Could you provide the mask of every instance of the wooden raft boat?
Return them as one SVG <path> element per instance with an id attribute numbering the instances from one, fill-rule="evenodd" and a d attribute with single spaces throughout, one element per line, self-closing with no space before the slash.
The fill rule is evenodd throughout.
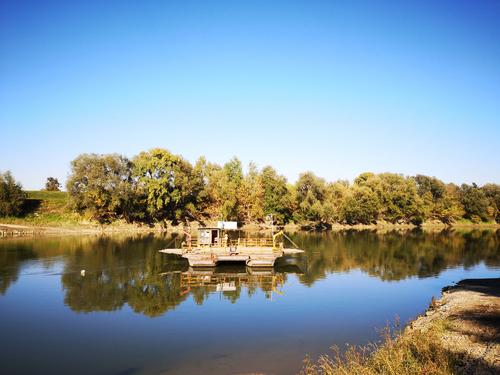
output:
<path id="1" fill-rule="evenodd" d="M 304 251 L 297 248 L 285 248 L 282 238 L 286 237 L 293 243 L 282 231 L 272 235 L 270 238 L 249 238 L 249 237 L 230 239 L 228 233 L 229 230 L 238 230 L 224 228 L 224 223 L 220 226 L 198 228 L 198 238 L 191 238 L 190 234 L 186 232 L 186 238 L 183 242 L 180 248 L 159 250 L 160 252 L 170 254 L 175 254 L 187 259 L 191 267 L 213 267 L 222 262 L 243 262 L 250 267 L 273 267 L 276 259 L 285 255 L 302 253 Z"/>

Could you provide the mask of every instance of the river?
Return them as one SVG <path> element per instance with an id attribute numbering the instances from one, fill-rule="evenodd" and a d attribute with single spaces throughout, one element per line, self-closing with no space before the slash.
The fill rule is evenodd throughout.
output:
<path id="1" fill-rule="evenodd" d="M 0 240 L 0 372 L 7 374 L 242 374 L 256 373 L 275 374 L 292 374 L 298 372 L 306 355 L 315 358 L 333 345 L 364 344 L 377 339 L 381 329 L 395 321 L 406 322 L 425 310 L 433 296 L 439 297 L 442 287 L 465 278 L 500 277 L 500 231 L 451 231 L 429 232 L 414 230 L 401 232 L 352 231 L 290 234 L 294 241 L 305 250 L 304 254 L 278 260 L 273 270 L 254 270 L 235 264 L 208 270 L 190 270 L 186 261 L 157 251 L 181 240 L 169 235 L 78 236 L 9 238 Z"/>

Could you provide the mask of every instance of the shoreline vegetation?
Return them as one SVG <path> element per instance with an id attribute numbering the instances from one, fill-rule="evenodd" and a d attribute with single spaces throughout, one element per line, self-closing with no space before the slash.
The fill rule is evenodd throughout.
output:
<path id="1" fill-rule="evenodd" d="M 86 221 L 70 223 L 64 222 L 59 222 L 55 224 L 49 221 L 45 223 L 38 221 L 32 222 L 17 218 L 4 218 L 0 220 L 0 236 L 38 235 L 47 234 L 90 234 L 137 233 L 182 233 L 187 228 L 183 225 L 155 225 L 149 226 L 123 222 L 116 222 L 109 224 L 102 224 Z M 395 224 L 384 222 L 380 222 L 373 224 L 360 224 L 356 225 L 338 224 L 322 230 L 335 231 L 344 231 L 353 230 L 362 231 L 366 230 L 377 231 L 402 231 L 413 230 L 418 228 L 425 231 L 460 230 L 496 230 L 500 229 L 500 224 L 496 223 L 475 223 L 462 221 L 456 223 L 446 224 L 429 222 L 418 226 L 411 224 Z M 255 232 L 263 232 L 271 230 L 269 226 L 261 223 L 244 224 L 240 229 L 244 231 Z M 316 228 L 312 229 L 295 224 L 287 224 L 282 227 L 286 232 L 291 233 L 302 231 L 321 231 Z M 195 222 L 190 224 L 193 232 L 201 224 Z"/>
<path id="2" fill-rule="evenodd" d="M 291 230 L 327 230 L 392 228 L 396 229 L 465 227 L 500 228 L 500 185 L 491 183 L 483 186 L 446 184 L 437 178 L 422 175 L 408 176 L 392 173 L 362 173 L 352 183 L 342 180 L 329 182 L 311 172 L 302 173 L 295 184 L 290 184 L 285 177 L 269 166 L 259 169 L 251 162 L 245 174 L 240 160 L 234 158 L 222 166 L 207 161 L 202 157 L 193 165 L 180 156 L 163 149 L 152 149 L 131 159 L 115 154 L 82 154 L 71 162 L 71 171 L 66 186 L 67 192 L 60 191 L 58 178 L 48 177 L 44 191 L 24 191 L 10 172 L 0 173 L 0 223 L 33 227 L 37 230 L 41 228 L 57 228 L 66 230 L 105 231 L 175 231 L 177 226 L 214 224 L 219 220 L 237 221 L 243 228 L 264 229 L 273 224 Z"/>
<path id="3" fill-rule="evenodd" d="M 76 228 L 88 230 L 111 231 L 117 230 L 160 231 L 194 223 L 212 224 L 220 220 L 237 221 L 242 227 L 265 228 L 271 224 L 304 230 L 436 227 L 498 227 L 500 222 L 500 185 L 491 183 L 480 186 L 476 185 L 445 183 L 436 178 L 422 175 L 408 176 L 392 173 L 362 173 L 352 182 L 341 180 L 330 182 L 310 172 L 302 173 L 294 185 L 269 165 L 261 169 L 251 162 L 244 173 L 241 161 L 235 157 L 221 166 L 200 157 L 194 165 L 179 155 L 158 148 L 140 153 L 132 159 L 116 154 L 81 154 L 71 162 L 71 171 L 66 184 L 67 192 L 59 191 L 61 186 L 57 178 L 48 177 L 43 191 L 24 191 L 10 172 L 0 173 L 0 223 L 38 227 Z"/>
<path id="4" fill-rule="evenodd" d="M 306 357 L 301 375 L 346 375 L 355 374 L 366 375 L 385 374 L 389 375 L 448 374 L 468 375 L 473 374 L 492 375 L 500 373 L 500 324 L 500 278 L 495 279 L 469 279 L 461 281 L 454 286 L 443 288 L 442 297 L 437 300 L 433 298 L 427 311 L 402 329 L 394 331 L 387 327 L 382 333 L 381 342 L 361 347 L 350 346 L 343 354 L 339 348 L 332 348 L 334 354 L 324 354 L 316 362 Z"/>
<path id="5" fill-rule="evenodd" d="M 186 229 L 186 224 L 167 221 L 153 223 L 135 222 L 128 222 L 122 218 L 106 223 L 101 223 L 71 210 L 69 193 L 59 191 L 27 191 L 24 204 L 27 209 L 25 215 L 0 217 L 0 236 L 17 235 L 46 234 L 68 234 L 131 233 L 136 232 L 141 233 L 158 233 L 162 232 L 181 233 Z M 394 223 L 382 220 L 367 224 L 357 224 L 335 223 L 321 226 L 309 223 L 298 223 L 290 222 L 280 225 L 286 232 L 293 233 L 299 231 L 322 231 L 327 230 L 334 231 L 357 230 L 389 231 L 396 230 L 404 231 L 419 228 L 425 231 L 458 230 L 495 230 L 500 229 L 500 223 L 493 221 L 482 222 L 484 221 L 475 222 L 465 219 L 461 219 L 445 223 L 439 220 L 429 220 L 418 225 L 411 223 Z M 269 222 L 257 222 L 244 223 L 240 228 L 245 231 L 269 231 L 271 227 Z M 192 221 L 188 224 L 194 232 L 199 225 L 216 225 L 216 220 L 202 222 Z"/>

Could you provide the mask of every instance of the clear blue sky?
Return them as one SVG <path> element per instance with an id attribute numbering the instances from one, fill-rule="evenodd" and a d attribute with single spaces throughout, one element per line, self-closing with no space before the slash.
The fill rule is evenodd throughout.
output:
<path id="1" fill-rule="evenodd" d="M 500 182 L 500 1 L 185 1 L 0 1 L 0 170 L 10 169 L 27 189 L 41 188 L 48 175 L 64 181 L 69 171 L 69 162 L 80 153 L 121 153 L 131 157 L 142 150 L 162 146 L 194 162 L 200 154 L 220 164 L 237 155 L 244 164 L 254 160 L 261 167 L 270 163 L 294 182 L 301 171 L 311 170 L 329 180 L 352 179 L 363 171 L 432 174 L 448 182 Z"/>

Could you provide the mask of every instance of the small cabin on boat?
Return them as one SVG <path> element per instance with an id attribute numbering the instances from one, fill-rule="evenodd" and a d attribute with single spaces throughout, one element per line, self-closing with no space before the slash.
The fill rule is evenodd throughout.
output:
<path id="1" fill-rule="evenodd" d="M 221 235 L 221 231 L 219 228 L 215 227 L 206 227 L 202 228 L 199 228 L 198 232 L 199 238 L 199 245 L 204 246 L 216 246 L 219 242 Z"/>
<path id="2" fill-rule="evenodd" d="M 200 227 L 198 230 L 198 246 L 223 246 L 227 245 L 227 240 L 228 238 L 224 235 L 226 231 L 234 231 L 238 230 L 237 223 L 238 222 L 219 221 L 216 227 Z M 226 242 L 226 244 L 223 243 Z"/>

